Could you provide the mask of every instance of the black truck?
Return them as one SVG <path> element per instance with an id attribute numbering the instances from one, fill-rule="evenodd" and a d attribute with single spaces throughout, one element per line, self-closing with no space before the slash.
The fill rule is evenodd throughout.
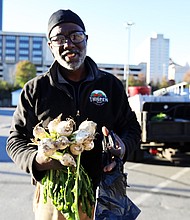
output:
<path id="1" fill-rule="evenodd" d="M 158 97 L 154 96 L 150 96 L 136 95 L 138 97 L 130 97 L 129 102 L 133 110 L 135 111 L 142 130 L 142 136 L 140 145 L 138 150 L 133 156 L 132 160 L 137 161 L 142 159 L 143 151 L 153 154 L 158 154 L 171 160 L 187 152 L 190 152 L 190 100 L 187 96 L 186 98 L 178 96 L 169 97 L 163 96 Z"/>

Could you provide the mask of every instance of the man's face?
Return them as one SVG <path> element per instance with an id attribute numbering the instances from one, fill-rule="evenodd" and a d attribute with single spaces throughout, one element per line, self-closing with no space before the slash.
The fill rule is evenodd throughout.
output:
<path id="1" fill-rule="evenodd" d="M 87 36 L 84 34 L 83 29 L 79 26 L 73 23 L 61 23 L 53 28 L 50 34 L 50 40 L 48 44 L 53 54 L 55 59 L 57 60 L 60 65 L 69 70 L 75 71 L 76 70 L 84 63 L 84 60 L 86 56 Z"/>

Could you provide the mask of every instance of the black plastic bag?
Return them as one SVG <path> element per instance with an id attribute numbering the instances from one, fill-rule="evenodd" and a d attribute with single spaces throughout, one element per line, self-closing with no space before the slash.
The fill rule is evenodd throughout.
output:
<path id="1" fill-rule="evenodd" d="M 133 220 L 137 218 L 141 211 L 140 210 L 127 196 L 126 194 L 127 184 L 127 178 L 126 174 L 123 173 L 123 164 L 121 160 L 120 159 L 116 159 L 116 167 L 110 172 L 103 172 L 102 175 L 97 194 L 98 194 L 97 197 L 95 211 L 95 220 Z"/>

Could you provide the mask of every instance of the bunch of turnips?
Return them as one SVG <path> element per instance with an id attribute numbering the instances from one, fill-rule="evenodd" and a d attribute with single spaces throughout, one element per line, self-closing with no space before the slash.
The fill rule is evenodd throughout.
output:
<path id="1" fill-rule="evenodd" d="M 64 215 L 67 220 L 72 219 L 79 220 L 78 208 L 80 204 L 83 212 L 85 212 L 90 218 L 92 214 L 92 206 L 94 205 L 95 201 L 93 194 L 92 185 L 91 181 L 84 169 L 80 163 L 80 158 L 83 151 L 88 151 L 94 148 L 94 140 L 96 133 L 96 129 L 97 125 L 95 122 L 86 120 L 82 122 L 79 126 L 77 130 L 74 130 L 75 126 L 74 120 L 68 117 L 65 121 L 61 121 L 61 114 L 57 117 L 48 124 L 47 128 L 43 128 L 41 125 L 41 122 L 36 125 L 33 130 L 34 139 L 32 139 L 33 144 L 38 145 L 38 151 L 47 157 L 47 160 L 55 159 L 59 161 L 64 167 L 60 170 L 49 170 L 46 174 L 42 181 L 44 188 L 44 202 L 47 203 L 47 197 L 51 198 L 52 202 L 56 207 Z"/>

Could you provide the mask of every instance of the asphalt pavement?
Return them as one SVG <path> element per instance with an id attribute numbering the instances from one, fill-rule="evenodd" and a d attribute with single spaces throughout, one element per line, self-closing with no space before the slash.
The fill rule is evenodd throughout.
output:
<path id="1" fill-rule="evenodd" d="M 14 163 L 10 162 L 0 162 L 0 185 L 1 189 L 0 198 L 0 219 L 3 220 L 33 220 L 34 216 L 32 208 L 33 195 L 34 191 L 34 187 L 30 182 L 30 175 L 29 175 L 18 169 Z"/>
<path id="2" fill-rule="evenodd" d="M 0 220 L 33 220 L 34 216 L 32 208 L 33 195 L 34 191 L 34 187 L 31 183 L 30 179 L 30 175 L 25 173 L 16 166 L 9 157 L 6 152 L 6 141 L 9 134 L 9 131 L 13 114 L 15 109 L 13 108 L 0 108 L 0 166 L 0 186 L 1 190 L 0 197 Z"/>
<path id="3" fill-rule="evenodd" d="M 11 162 L 11 160 L 8 156 L 6 152 L 5 145 L 6 147 L 6 141 L 8 136 L 11 123 L 12 117 L 13 114 L 15 109 L 13 108 L 0 108 L 0 150 L 0 162 Z"/>

